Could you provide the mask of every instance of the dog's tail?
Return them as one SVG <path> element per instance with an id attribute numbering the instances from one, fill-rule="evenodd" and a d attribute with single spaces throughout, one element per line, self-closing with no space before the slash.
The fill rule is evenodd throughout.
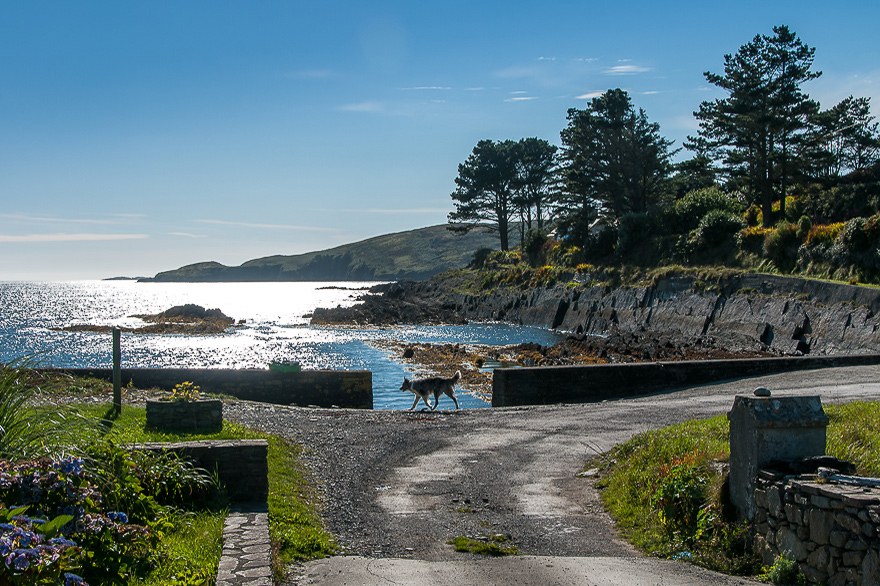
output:
<path id="1" fill-rule="evenodd" d="M 460 370 L 457 370 L 453 376 L 452 378 L 453 384 L 457 383 L 461 378 L 461 374 Z"/>

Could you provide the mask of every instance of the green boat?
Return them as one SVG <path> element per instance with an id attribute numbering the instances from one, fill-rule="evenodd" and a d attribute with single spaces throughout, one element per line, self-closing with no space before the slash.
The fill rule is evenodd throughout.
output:
<path id="1" fill-rule="evenodd" d="M 300 363 L 292 361 L 284 361 L 282 362 L 271 362 L 269 365 L 269 369 L 273 371 L 280 372 L 301 372 L 301 367 Z"/>

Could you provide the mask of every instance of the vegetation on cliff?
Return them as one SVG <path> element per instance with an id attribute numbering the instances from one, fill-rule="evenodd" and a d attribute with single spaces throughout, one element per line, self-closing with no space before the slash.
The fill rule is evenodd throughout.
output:
<path id="1" fill-rule="evenodd" d="M 501 234 L 501 249 L 508 252 L 506 233 L 511 220 L 517 218 L 523 244 L 520 259 L 489 258 L 487 283 L 539 285 L 579 273 L 599 273 L 610 282 L 627 279 L 606 267 L 723 266 L 742 270 L 800 275 L 864 283 L 880 283 L 880 135 L 867 98 L 848 97 L 826 111 L 803 91 L 803 85 L 822 75 L 812 69 L 815 51 L 785 26 L 777 26 L 770 35 L 759 35 L 725 58 L 723 74 L 705 72 L 706 81 L 724 91 L 725 97 L 701 103 L 695 114 L 700 131 L 684 145 L 694 156 L 674 165 L 672 145 L 622 89 L 611 89 L 590 101 L 586 108 L 568 110 L 568 126 L 560 132 L 562 146 L 557 152 L 548 144 L 545 152 L 555 156 L 555 166 L 530 167 L 522 141 L 480 141 L 459 170 L 449 230 L 468 230 L 470 222 L 490 220 Z M 527 260 L 534 271 L 508 261 Z M 499 267 L 518 266 L 500 275 Z"/>

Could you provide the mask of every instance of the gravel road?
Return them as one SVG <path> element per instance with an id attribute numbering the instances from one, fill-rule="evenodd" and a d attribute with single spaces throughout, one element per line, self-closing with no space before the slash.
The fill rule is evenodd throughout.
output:
<path id="1" fill-rule="evenodd" d="M 606 450 L 641 431 L 728 411 L 736 393 L 749 393 L 757 386 L 766 386 L 776 395 L 819 394 L 825 403 L 877 397 L 880 387 L 880 366 L 837 368 L 776 375 L 691 388 L 675 392 L 596 404 L 430 412 L 307 409 L 241 402 L 226 407 L 225 416 L 252 427 L 293 439 L 306 448 L 305 457 L 325 498 L 325 521 L 347 555 L 302 565 L 295 579 L 298 584 L 569 584 L 742 584 L 748 581 L 716 575 L 683 564 L 644 558 L 619 538 L 589 479 L 575 476 L 592 455 Z M 523 555 L 495 560 L 455 552 L 445 541 L 459 535 L 478 536 L 505 534 Z"/>

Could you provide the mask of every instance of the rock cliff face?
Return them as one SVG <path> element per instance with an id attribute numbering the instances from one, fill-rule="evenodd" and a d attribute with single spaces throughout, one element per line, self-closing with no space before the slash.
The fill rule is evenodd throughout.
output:
<path id="1" fill-rule="evenodd" d="M 527 292 L 501 289 L 481 296 L 460 295 L 455 298 L 458 315 L 470 320 L 497 320 L 590 334 L 603 334 L 616 329 L 626 331 L 655 331 L 691 337 L 708 336 L 728 341 L 732 347 L 747 349 L 764 349 L 781 354 L 830 354 L 879 352 L 880 345 L 880 290 L 863 287 L 764 275 L 745 275 L 728 280 L 715 292 L 695 292 L 691 278 L 668 279 L 649 287 L 615 289 L 604 287 L 538 289 Z"/>

